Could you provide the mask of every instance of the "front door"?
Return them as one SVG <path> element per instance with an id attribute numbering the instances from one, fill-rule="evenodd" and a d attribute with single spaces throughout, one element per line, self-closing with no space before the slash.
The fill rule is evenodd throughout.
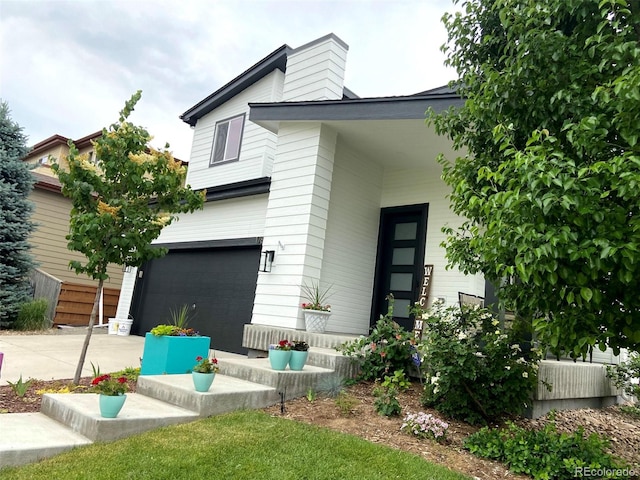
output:
<path id="1" fill-rule="evenodd" d="M 381 214 L 376 272 L 372 309 L 371 324 L 375 324 L 379 317 L 387 313 L 388 307 L 387 296 L 391 293 L 394 297 L 394 320 L 409 331 L 413 329 L 413 318 L 409 314 L 408 309 L 418 298 L 424 259 L 428 208 L 428 203 L 410 206 L 394 207 L 382 209 Z"/>

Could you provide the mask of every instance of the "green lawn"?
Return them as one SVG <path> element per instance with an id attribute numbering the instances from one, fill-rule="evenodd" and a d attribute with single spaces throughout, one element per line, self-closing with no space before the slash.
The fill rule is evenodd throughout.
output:
<path id="1" fill-rule="evenodd" d="M 37 464 L 0 470 L 0 478 L 33 480 L 72 479 L 172 479 L 271 480 L 351 479 L 358 480 L 379 479 L 460 480 L 469 478 L 434 465 L 414 455 L 371 443 L 359 438 L 276 417 L 257 411 L 244 411 L 210 418 L 187 424 L 164 428 L 111 443 L 88 445 L 43 461 Z"/>

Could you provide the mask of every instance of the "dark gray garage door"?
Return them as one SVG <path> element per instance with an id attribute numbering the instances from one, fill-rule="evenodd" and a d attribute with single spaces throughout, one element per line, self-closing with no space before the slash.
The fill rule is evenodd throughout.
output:
<path id="1" fill-rule="evenodd" d="M 132 305 L 133 324 L 132 334 L 143 335 L 159 323 L 171 323 L 170 312 L 184 305 L 191 306 L 193 317 L 188 326 L 211 338 L 211 348 L 236 353 L 247 353 L 241 345 L 244 324 L 250 323 L 260 260 L 260 245 L 247 247 L 199 248 L 170 250 L 166 256 L 151 261 L 141 269 L 136 283 Z"/>

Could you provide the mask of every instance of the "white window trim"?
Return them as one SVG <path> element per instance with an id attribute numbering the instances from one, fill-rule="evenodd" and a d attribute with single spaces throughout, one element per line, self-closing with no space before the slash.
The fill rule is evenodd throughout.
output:
<path id="1" fill-rule="evenodd" d="M 245 119 L 246 115 L 245 113 L 221 120 L 216 123 L 214 131 L 212 148 L 210 158 L 209 166 L 213 166 L 231 162 L 238 161 L 239 159 L 244 131 Z M 240 131 L 238 137 L 237 154 L 228 158 L 229 142 L 229 130 L 227 130 L 227 134 L 225 138 L 225 144 L 223 154 L 221 160 L 214 160 L 214 156 L 216 152 L 216 143 L 218 139 L 217 133 L 221 126 L 226 125 L 231 126 L 233 122 L 240 119 Z"/>

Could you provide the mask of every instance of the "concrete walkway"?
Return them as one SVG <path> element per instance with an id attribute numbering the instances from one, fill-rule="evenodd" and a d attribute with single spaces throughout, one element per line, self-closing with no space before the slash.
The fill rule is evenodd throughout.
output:
<path id="1" fill-rule="evenodd" d="M 0 334 L 0 352 L 5 353 L 0 375 L 0 385 L 7 385 L 7 381 L 16 382 L 21 376 L 25 381 L 31 378 L 42 380 L 61 379 L 73 379 L 86 334 L 86 328 L 74 328 L 70 333 L 64 332 L 41 335 L 32 335 Z M 92 363 L 104 373 L 121 370 L 127 367 L 139 367 L 145 338 L 137 336 L 108 335 L 105 328 L 96 328 L 92 334 L 83 369 L 82 377 L 92 377 Z"/>

